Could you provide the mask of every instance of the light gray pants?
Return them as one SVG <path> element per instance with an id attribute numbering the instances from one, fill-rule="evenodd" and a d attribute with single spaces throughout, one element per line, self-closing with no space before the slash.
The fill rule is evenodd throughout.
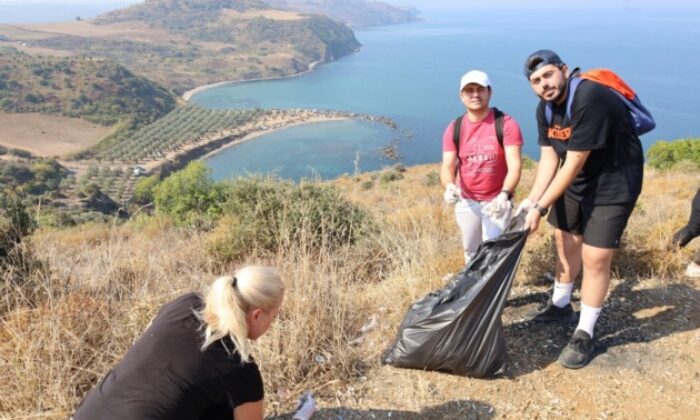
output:
<path id="1" fill-rule="evenodd" d="M 508 210 L 503 219 L 495 219 L 483 213 L 483 209 L 490 201 L 478 201 L 462 198 L 455 206 L 455 210 L 456 220 L 462 234 L 462 242 L 464 253 L 465 263 L 469 263 L 482 241 L 492 239 L 502 234 L 511 218 L 512 209 Z"/>

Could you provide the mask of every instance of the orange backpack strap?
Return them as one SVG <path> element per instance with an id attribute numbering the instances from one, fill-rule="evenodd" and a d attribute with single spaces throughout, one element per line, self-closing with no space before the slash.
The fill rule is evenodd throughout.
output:
<path id="1" fill-rule="evenodd" d="M 608 87 L 618 92 L 629 100 L 632 101 L 637 96 L 633 89 L 616 74 L 612 71 L 608 69 L 593 69 L 582 73 L 578 76 L 584 79 L 591 80 Z"/>
<path id="2" fill-rule="evenodd" d="M 569 84 L 569 91 L 566 110 L 566 115 L 571 119 L 571 110 L 575 91 L 579 83 L 584 79 L 603 85 L 612 90 L 625 104 L 628 110 L 632 127 L 637 135 L 642 135 L 654 129 L 656 125 L 653 117 L 643 104 L 632 88 L 626 83 L 616 74 L 612 71 L 607 69 L 599 69 L 591 70 L 578 74 L 578 67 L 572 74 Z M 545 102 L 545 118 L 550 127 L 552 123 L 552 102 Z"/>

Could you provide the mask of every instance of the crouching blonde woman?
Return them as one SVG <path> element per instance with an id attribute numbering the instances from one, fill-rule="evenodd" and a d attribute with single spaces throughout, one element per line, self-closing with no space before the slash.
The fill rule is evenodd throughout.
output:
<path id="1" fill-rule="evenodd" d="M 284 285 L 273 268 L 259 266 L 248 266 L 237 271 L 233 277 L 227 276 L 216 279 L 205 296 L 189 293 L 163 306 L 152 322 L 123 358 L 87 396 L 74 414 L 74 420 L 211 419 L 259 420 L 263 418 L 263 382 L 257 366 L 250 354 L 250 340 L 255 340 L 267 332 L 279 311 L 284 296 Z"/>

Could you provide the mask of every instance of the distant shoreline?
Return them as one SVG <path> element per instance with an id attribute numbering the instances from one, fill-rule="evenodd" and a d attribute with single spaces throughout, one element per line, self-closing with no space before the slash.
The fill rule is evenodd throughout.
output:
<path id="1" fill-rule="evenodd" d="M 319 65 L 328 62 L 323 60 L 319 60 L 309 64 L 308 69 L 295 74 L 284 76 L 265 77 L 250 79 L 245 79 L 225 81 L 217 82 L 196 87 L 183 93 L 182 98 L 184 101 L 189 102 L 193 95 L 214 88 L 230 84 L 236 84 L 252 82 L 276 80 L 298 77 L 309 73 L 315 69 Z"/>
<path id="2" fill-rule="evenodd" d="M 166 168 L 168 172 L 184 167 L 190 161 L 208 158 L 236 145 L 265 136 L 278 131 L 301 125 L 348 120 L 364 120 L 383 124 L 393 130 L 398 130 L 396 123 L 388 117 L 377 116 L 366 114 L 337 111 L 302 110 L 302 115 L 297 114 L 293 115 L 287 114 L 273 121 L 258 121 L 243 134 L 223 133 L 216 137 L 197 143 L 183 146 L 177 150 L 170 151 L 162 158 L 138 164 L 151 172 L 159 168 Z"/>
<path id="3" fill-rule="evenodd" d="M 352 119 L 348 117 L 334 117 L 321 116 L 302 121 L 285 123 L 279 127 L 253 131 L 238 139 L 233 140 L 223 145 L 222 146 L 207 153 L 198 158 L 202 160 L 212 157 L 230 148 L 241 144 L 251 140 L 293 127 L 308 124 L 321 123 L 335 121 L 346 121 Z"/>

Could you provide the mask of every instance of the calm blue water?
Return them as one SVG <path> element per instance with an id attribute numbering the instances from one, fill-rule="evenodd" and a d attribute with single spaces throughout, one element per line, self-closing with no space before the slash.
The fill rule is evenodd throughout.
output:
<path id="1" fill-rule="evenodd" d="M 425 23 L 390 26 L 355 32 L 363 46 L 360 52 L 320 67 L 312 73 L 292 79 L 232 84 L 201 92 L 192 99 L 196 104 L 216 108 L 324 108 L 387 115 L 416 136 L 402 142 L 400 149 L 405 164 L 436 162 L 440 159 L 440 138 L 446 124 L 463 110 L 457 94 L 459 77 L 468 69 L 479 68 L 489 72 L 494 89 L 492 104 L 513 115 L 521 125 L 526 141 L 525 154 L 538 158 L 534 112 L 537 101 L 521 72 L 522 63 L 528 54 L 539 48 L 553 48 L 572 66 L 585 68 L 611 67 L 633 86 L 657 120 L 658 128 L 642 138 L 645 148 L 659 140 L 667 140 L 700 135 L 700 118 L 696 107 L 700 104 L 700 15 L 699 9 L 677 12 L 638 8 L 621 11 L 568 12 L 502 10 L 498 11 L 437 11 L 424 13 Z M 293 178 L 307 175 L 313 167 L 325 178 L 348 172 L 358 149 L 365 153 L 376 145 L 388 143 L 395 134 L 376 131 L 376 138 L 366 138 L 373 128 L 356 123 L 298 127 L 276 133 L 239 147 L 233 147 L 208 161 L 218 179 L 250 171 L 276 171 L 283 176 Z M 362 155 L 361 170 L 372 170 L 388 163 Z M 373 147 L 362 147 L 359 138 L 365 138 Z M 342 149 L 337 143 L 349 141 Z"/>
<path id="2" fill-rule="evenodd" d="M 328 179 L 344 173 L 350 174 L 387 165 L 391 161 L 383 160 L 377 150 L 386 143 L 385 139 L 392 136 L 392 130 L 382 124 L 346 120 L 296 126 L 275 132 L 260 139 L 251 140 L 224 150 L 207 160 L 216 178 L 227 178 L 233 174 L 240 175 L 250 172 L 271 172 L 284 177 L 296 179 L 302 177 L 321 178 Z"/>

